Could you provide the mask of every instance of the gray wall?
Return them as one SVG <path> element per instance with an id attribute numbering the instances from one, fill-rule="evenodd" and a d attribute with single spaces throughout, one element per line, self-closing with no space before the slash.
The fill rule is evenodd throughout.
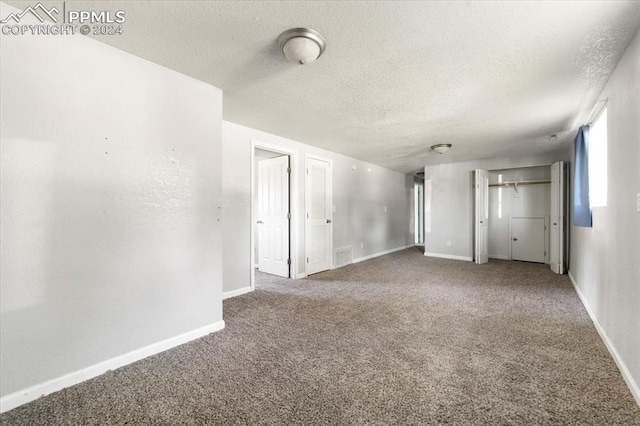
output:
<path id="1" fill-rule="evenodd" d="M 640 214 L 636 209 L 636 195 L 640 189 L 640 36 L 637 34 L 609 80 L 599 99 L 608 98 L 608 206 L 593 209 L 593 228 L 571 227 L 571 237 L 570 272 L 589 307 L 615 350 L 633 378 L 637 399 L 640 403 L 640 316 Z"/>
<path id="2" fill-rule="evenodd" d="M 292 183 L 292 210 L 301 219 L 304 209 L 304 177 L 305 155 L 312 154 L 331 160 L 333 167 L 333 204 L 336 210 L 333 216 L 333 247 L 354 246 L 354 259 L 413 244 L 412 215 L 413 177 L 291 140 L 225 121 L 223 125 L 223 182 L 224 204 L 223 214 L 224 268 L 224 293 L 249 287 L 251 262 L 250 257 L 251 202 L 250 183 L 251 161 L 251 140 L 297 151 L 297 180 Z M 296 243 L 298 250 L 298 274 L 304 273 L 304 220 L 293 220 L 292 225 L 297 236 Z M 364 248 L 359 248 L 362 241 Z M 356 170 L 351 169 L 355 163 Z"/>
<path id="3" fill-rule="evenodd" d="M 82 36 L 34 37 L 24 36 L 1 37 L 1 213 L 1 301 L 0 312 L 2 397 L 15 392 L 222 320 L 221 245 L 219 217 L 222 92 L 218 89 Z"/>
<path id="4" fill-rule="evenodd" d="M 556 152 L 544 155 L 531 157 L 488 159 L 428 166 L 425 169 L 425 252 L 445 256 L 457 257 L 471 260 L 473 256 L 473 229 L 474 207 L 473 170 L 478 169 L 492 170 L 543 165 L 568 158 L 568 151 L 563 148 Z M 446 245 L 448 240 L 452 245 Z"/>

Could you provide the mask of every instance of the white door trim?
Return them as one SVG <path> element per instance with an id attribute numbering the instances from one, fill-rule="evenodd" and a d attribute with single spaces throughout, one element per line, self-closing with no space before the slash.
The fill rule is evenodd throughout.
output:
<path id="1" fill-rule="evenodd" d="M 290 255 L 291 259 L 290 274 L 290 278 L 297 278 L 299 273 L 298 256 L 298 228 L 299 212 L 298 208 L 299 204 L 299 194 L 298 183 L 299 179 L 298 166 L 299 156 L 298 151 L 272 144 L 262 142 L 255 139 L 251 139 L 250 160 L 251 167 L 250 174 L 251 201 L 250 216 L 250 284 L 251 290 L 255 290 L 255 270 L 254 265 L 256 264 L 255 253 L 255 223 L 257 219 L 257 213 L 254 201 L 255 193 L 255 178 L 257 171 L 255 167 L 255 148 L 262 149 L 289 155 L 291 171 L 290 178 L 290 210 L 291 214 L 290 227 Z"/>
<path id="2" fill-rule="evenodd" d="M 306 190 L 308 182 L 308 178 L 306 171 L 308 168 L 308 160 L 311 159 L 328 163 L 329 165 L 329 171 L 328 178 L 329 182 L 328 189 L 328 196 L 331 215 L 333 211 L 333 164 L 331 159 L 311 154 L 306 154 L 305 157 L 304 178 L 305 186 L 304 209 L 303 218 L 306 217 L 307 211 L 307 203 Z M 329 228 L 329 241 L 330 263 L 329 269 L 333 269 L 333 222 Z M 307 226 L 307 221 L 303 219 L 305 223 L 304 229 L 305 235 L 304 248 L 305 246 L 305 259 L 307 256 L 307 237 L 308 233 Z M 306 263 L 305 264 L 305 274 L 307 274 Z M 331 219 L 333 220 L 333 215 Z"/>

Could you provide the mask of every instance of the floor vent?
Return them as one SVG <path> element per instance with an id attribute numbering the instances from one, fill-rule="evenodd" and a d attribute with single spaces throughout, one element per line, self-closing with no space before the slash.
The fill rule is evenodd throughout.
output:
<path id="1" fill-rule="evenodd" d="M 346 247 L 338 248 L 334 249 L 334 259 L 333 263 L 335 268 L 342 267 L 352 263 L 353 257 L 353 248 L 350 246 Z"/>

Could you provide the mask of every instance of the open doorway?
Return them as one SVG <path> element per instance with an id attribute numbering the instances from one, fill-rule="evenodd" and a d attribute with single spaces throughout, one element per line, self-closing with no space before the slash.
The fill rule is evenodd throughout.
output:
<path id="1" fill-rule="evenodd" d="M 295 160 L 295 152 L 289 151 L 257 142 L 253 142 L 252 146 L 251 193 L 251 261 L 252 268 L 251 277 L 251 287 L 255 289 L 255 273 L 258 271 L 286 278 L 295 277 L 295 266 L 293 261 L 295 257 L 294 238 L 292 199 L 294 178 L 292 178 Z"/>

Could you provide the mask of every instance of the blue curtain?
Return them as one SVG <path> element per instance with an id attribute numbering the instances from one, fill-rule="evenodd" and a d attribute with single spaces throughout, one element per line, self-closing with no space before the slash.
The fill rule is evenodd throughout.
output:
<path id="1" fill-rule="evenodd" d="M 592 218 L 589 199 L 589 183 L 588 160 L 589 132 L 589 126 L 585 125 L 580 128 L 574 140 L 575 146 L 574 169 L 574 185 L 573 196 L 574 209 L 573 220 L 575 226 L 588 227 L 592 227 Z"/>

